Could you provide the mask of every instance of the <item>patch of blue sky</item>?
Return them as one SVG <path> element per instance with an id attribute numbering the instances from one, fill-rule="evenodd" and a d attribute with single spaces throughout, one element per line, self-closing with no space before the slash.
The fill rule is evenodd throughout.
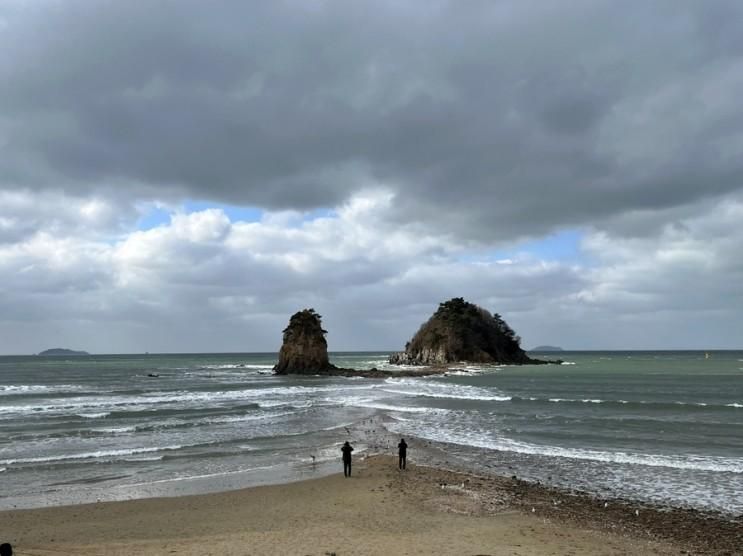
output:
<path id="1" fill-rule="evenodd" d="M 232 222 L 244 221 L 242 222 L 256 222 L 260 221 L 264 213 L 262 210 L 255 207 L 248 207 L 218 203 L 203 201 L 188 200 L 179 206 L 169 206 L 157 204 L 153 204 L 149 205 L 140 218 L 137 224 L 139 230 L 148 230 L 164 225 L 168 225 L 171 221 L 173 214 L 179 213 L 190 214 L 203 211 L 209 209 L 221 209 Z"/>
<path id="2" fill-rule="evenodd" d="M 256 207 L 243 206 L 224 204 L 202 201 L 188 201 L 183 204 L 183 209 L 185 213 L 190 214 L 196 212 L 200 212 L 209 209 L 221 209 L 231 222 L 259 222 L 264 214 L 263 210 Z"/>
<path id="3" fill-rule="evenodd" d="M 513 262 L 525 259 L 534 259 L 548 261 L 575 262 L 586 262 L 580 246 L 584 233 L 577 229 L 569 229 L 560 231 L 538 239 L 533 239 L 517 243 L 511 247 L 500 249 L 470 253 L 461 259 L 470 262 Z"/>
<path id="4" fill-rule="evenodd" d="M 169 224 L 171 220 L 171 212 L 163 207 L 153 205 L 148 211 L 144 212 L 138 221 L 137 226 L 139 230 L 144 231 L 164 225 Z"/>
<path id="5" fill-rule="evenodd" d="M 319 208 L 306 211 L 296 211 L 278 212 L 273 215 L 277 217 L 274 222 L 279 221 L 283 227 L 298 229 L 311 222 L 321 219 L 325 219 L 338 218 L 338 214 L 335 210 L 326 208 Z M 267 214 L 271 217 L 271 212 Z"/>
<path id="6" fill-rule="evenodd" d="M 303 214 L 303 221 L 307 222 L 315 220 L 322 218 L 338 218 L 338 213 L 334 209 L 324 208 L 319 208 L 308 211 Z"/>

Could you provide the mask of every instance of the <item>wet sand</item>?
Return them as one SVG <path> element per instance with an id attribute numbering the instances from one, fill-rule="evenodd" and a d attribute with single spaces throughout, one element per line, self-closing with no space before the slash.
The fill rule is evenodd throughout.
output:
<path id="1" fill-rule="evenodd" d="M 304 555 L 435 554 L 472 555 L 579 555 L 735 553 L 736 536 L 742 541 L 740 525 L 730 522 L 730 530 L 700 518 L 665 512 L 669 522 L 659 525 L 657 512 L 643 509 L 638 517 L 631 508 L 612 503 L 606 509 L 596 500 L 504 478 L 481 477 L 410 464 L 404 473 L 397 470 L 395 460 L 387 455 L 356 459 L 353 477 L 346 479 L 342 474 L 281 485 L 257 487 L 223 493 L 0 512 L 0 541 L 11 541 L 18 555 L 72 554 L 92 555 L 147 554 L 217 555 L 270 554 Z"/>

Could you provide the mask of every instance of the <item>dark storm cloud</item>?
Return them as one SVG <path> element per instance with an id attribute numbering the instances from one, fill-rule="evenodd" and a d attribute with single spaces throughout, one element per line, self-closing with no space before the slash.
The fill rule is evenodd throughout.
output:
<path id="1" fill-rule="evenodd" d="M 277 208 L 336 206 L 360 189 L 383 187 L 398 194 L 392 220 L 419 220 L 476 240 L 542 234 L 556 227 L 591 223 L 635 209 L 663 210 L 738 189 L 743 183 L 743 114 L 738 105 L 743 92 L 743 41 L 738 26 L 743 10 L 738 2 L 571 3 L 511 2 L 127 2 L 7 2 L 0 10 L 0 146 L 0 187 L 63 188 L 83 194 L 104 186 L 140 197 L 173 198 L 184 196 Z"/>

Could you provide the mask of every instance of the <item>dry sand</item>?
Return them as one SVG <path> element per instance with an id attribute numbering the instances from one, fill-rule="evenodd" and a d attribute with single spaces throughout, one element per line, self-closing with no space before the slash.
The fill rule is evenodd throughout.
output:
<path id="1" fill-rule="evenodd" d="M 188 555 L 368 555 L 372 554 L 527 555 L 625 555 L 686 553 L 686 547 L 620 528 L 616 532 L 550 516 L 513 502 L 513 495 L 488 479 L 410 465 L 407 471 L 399 472 L 392 457 L 375 456 L 354 462 L 354 476 L 346 480 L 341 474 L 284 485 L 258 487 L 225 493 L 0 512 L 0 541 L 10 541 L 19 556 L 60 554 L 101 555 L 137 554 Z"/>

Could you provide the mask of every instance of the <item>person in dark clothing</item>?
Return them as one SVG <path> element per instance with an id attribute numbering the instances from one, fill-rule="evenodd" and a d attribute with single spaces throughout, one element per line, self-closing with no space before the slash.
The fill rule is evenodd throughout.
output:
<path id="1" fill-rule="evenodd" d="M 351 454 L 354 450 L 347 440 L 341 448 L 344 468 L 344 477 L 350 477 L 351 473 L 352 461 Z"/>
<path id="2" fill-rule="evenodd" d="M 0 545 L 0 556 L 12 556 L 13 554 L 12 546 L 8 543 L 4 543 Z"/>
<path id="3" fill-rule="evenodd" d="M 399 469 L 406 470 L 406 461 L 407 445 L 404 439 L 402 439 L 398 445 L 399 461 Z"/>

